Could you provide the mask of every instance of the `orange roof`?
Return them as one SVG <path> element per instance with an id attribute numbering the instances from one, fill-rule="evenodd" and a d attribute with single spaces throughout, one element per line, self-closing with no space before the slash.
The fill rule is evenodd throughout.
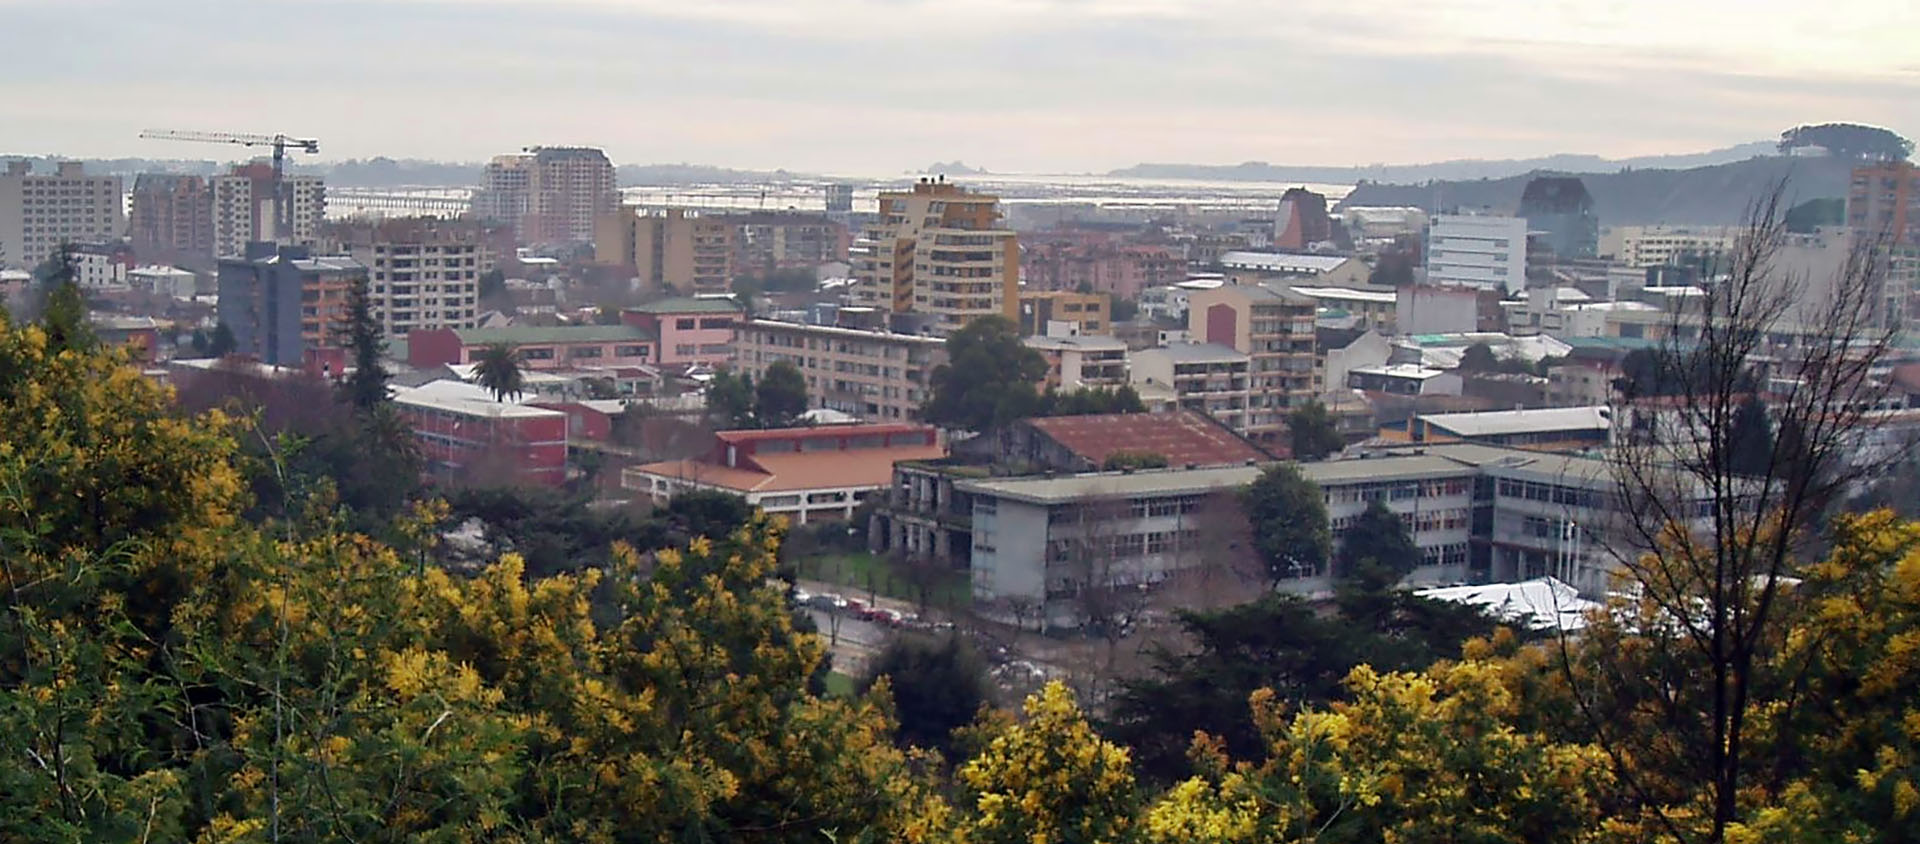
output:
<path id="1" fill-rule="evenodd" d="M 640 472 L 728 489 L 742 494 L 795 491 L 826 488 L 865 487 L 882 487 L 890 484 L 893 464 L 898 461 L 935 459 L 946 456 L 944 448 L 936 445 L 755 455 L 755 460 L 765 467 L 765 472 L 727 467 L 695 460 L 668 461 L 636 467 Z"/>
<path id="2" fill-rule="evenodd" d="M 817 438 L 882 434 L 925 432 L 932 430 L 931 426 L 905 423 L 866 423 L 766 429 L 746 429 L 715 432 L 715 436 L 723 442 L 736 443 L 772 439 Z"/>
<path id="3" fill-rule="evenodd" d="M 1194 411 L 1183 410 L 1172 414 L 1110 414 L 1032 418 L 1026 422 L 1072 452 L 1099 466 L 1112 454 L 1120 451 L 1154 453 L 1166 457 L 1170 466 L 1218 466 L 1270 461 L 1273 456 L 1221 425 Z"/>

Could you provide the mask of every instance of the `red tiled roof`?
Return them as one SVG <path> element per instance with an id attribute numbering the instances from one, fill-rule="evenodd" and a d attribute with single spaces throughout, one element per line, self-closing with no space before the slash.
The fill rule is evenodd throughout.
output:
<path id="1" fill-rule="evenodd" d="M 932 430 L 930 426 L 904 423 L 883 423 L 879 424 L 829 425 L 773 429 L 750 429 L 715 432 L 715 436 L 723 442 L 737 443 L 771 439 L 792 439 L 798 437 L 828 437 L 862 435 L 924 432 Z"/>
<path id="2" fill-rule="evenodd" d="M 1113 414 L 1033 418 L 1027 422 L 1064 447 L 1097 465 L 1103 464 L 1108 456 L 1119 451 L 1152 453 L 1165 456 L 1171 466 L 1211 466 L 1243 464 L 1249 461 L 1269 461 L 1272 456 L 1219 424 L 1192 410 L 1170 414 Z"/>
<path id="3" fill-rule="evenodd" d="M 945 448 L 935 445 L 923 445 L 851 450 L 759 455 L 755 458 L 767 471 L 728 467 L 696 460 L 667 461 L 637 467 L 638 472 L 726 488 L 739 493 L 796 491 L 816 489 L 858 487 L 883 487 L 890 484 L 893 464 L 897 461 L 938 459 L 945 456 Z"/>

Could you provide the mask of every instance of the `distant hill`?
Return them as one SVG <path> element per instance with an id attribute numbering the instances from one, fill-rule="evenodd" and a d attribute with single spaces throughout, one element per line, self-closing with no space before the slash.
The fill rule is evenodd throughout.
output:
<path id="1" fill-rule="evenodd" d="M 927 166 L 922 172 L 923 174 L 957 176 L 964 175 L 989 175 L 989 171 L 983 168 L 972 167 L 957 159 L 950 162 L 936 162 Z"/>
<path id="2" fill-rule="evenodd" d="M 617 181 L 623 185 L 702 184 L 734 184 L 782 181 L 798 178 L 805 178 L 806 174 L 794 173 L 782 169 L 771 171 L 742 170 L 706 165 L 681 163 L 675 164 L 620 165 L 616 167 Z"/>
<path id="3" fill-rule="evenodd" d="M 1278 165 L 1255 161 L 1234 165 L 1144 164 L 1112 171 L 1108 175 L 1122 177 L 1244 181 L 1314 182 L 1334 184 L 1351 184 L 1360 182 L 1415 183 L 1439 179 L 1496 179 L 1544 170 L 1574 173 L 1600 173 L 1649 168 L 1688 168 L 1740 161 L 1757 156 L 1778 154 L 1775 142 L 1761 141 L 1700 153 L 1609 159 L 1593 155 L 1565 154 L 1518 160 L 1486 160 L 1468 159 L 1404 165 L 1328 166 Z"/>
<path id="4" fill-rule="evenodd" d="M 1686 169 L 1637 169 L 1608 173 L 1577 173 L 1593 198 L 1601 225 L 1684 224 L 1721 225 L 1740 223 L 1751 201 L 1783 178 L 1787 179 L 1788 206 L 1810 199 L 1846 197 L 1854 161 L 1830 158 L 1793 158 L 1774 156 Z M 1545 170 L 1502 178 L 1405 184 L 1361 183 L 1341 201 L 1340 206 L 1417 206 L 1431 211 L 1482 207 L 1501 214 L 1514 212 L 1526 182 L 1536 175 L 1569 175 Z"/>

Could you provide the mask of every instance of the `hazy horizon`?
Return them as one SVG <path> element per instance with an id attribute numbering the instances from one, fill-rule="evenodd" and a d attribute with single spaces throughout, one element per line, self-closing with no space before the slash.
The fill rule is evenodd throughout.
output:
<path id="1" fill-rule="evenodd" d="M 1681 5 L 1632 0 L 1600 4 L 1457 0 L 1410 6 L 1378 0 L 1298 0 L 1279 10 L 1251 0 L 979 0 L 970 4 L 885 0 L 739 0 L 676 4 L 658 0 L 360 0 L 296 4 L 273 0 L 0 0 L 0 49 L 11 72 L 0 78 L 0 137 L 11 153 L 101 158 L 233 159 L 235 150 L 136 139 L 143 128 L 286 133 L 320 138 L 324 162 L 378 157 L 474 162 L 528 145 L 594 145 L 622 165 L 683 162 L 741 169 L 884 176 L 954 159 L 1000 173 L 1095 173 L 1143 162 L 1355 166 L 1585 154 L 1611 158 L 1701 152 L 1768 138 L 1792 125 L 1833 120 L 1877 124 L 1911 136 L 1920 125 L 1920 63 L 1903 40 L 1920 22 L 1920 7 L 1847 0 L 1820 5 L 1709 0 Z"/>

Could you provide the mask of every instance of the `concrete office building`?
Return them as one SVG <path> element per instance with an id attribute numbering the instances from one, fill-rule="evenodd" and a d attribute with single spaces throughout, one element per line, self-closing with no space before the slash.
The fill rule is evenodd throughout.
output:
<path id="1" fill-rule="evenodd" d="M 1526 287 L 1527 238 L 1528 224 L 1524 218 L 1513 217 L 1443 214 L 1434 217 L 1429 227 L 1426 248 L 1427 281 L 1435 285 L 1458 285 L 1516 293 Z"/>
<path id="2" fill-rule="evenodd" d="M 933 368 L 947 362 L 945 342 L 934 338 L 888 332 L 755 319 L 742 323 L 734 333 L 734 367 L 759 382 L 772 364 L 784 360 L 794 365 L 806 378 L 810 405 L 847 413 L 865 420 L 894 422 L 911 420 L 928 397 L 928 382 Z"/>
<path id="3" fill-rule="evenodd" d="M 61 244 L 117 240 L 126 227 L 119 176 L 88 175 L 80 162 L 60 162 L 52 173 L 35 173 L 31 161 L 11 159 L 0 174 L 0 269 L 30 270 L 57 252 Z"/>
<path id="4" fill-rule="evenodd" d="M 351 286 L 366 279 L 368 270 L 348 256 L 313 256 L 307 247 L 255 242 L 243 256 L 221 258 L 218 267 L 218 318 L 234 333 L 235 353 L 271 365 L 303 367 L 311 350 L 339 347 Z"/>
<path id="5" fill-rule="evenodd" d="M 1209 290 L 1195 291 L 1189 295 L 1188 330 L 1193 337 L 1240 352 L 1248 357 L 1250 402 L 1240 430 L 1259 443 L 1274 444 L 1286 430 L 1286 420 L 1292 409 L 1312 398 L 1315 363 L 1316 300 L 1279 285 L 1228 284 Z"/>
<path id="6" fill-rule="evenodd" d="M 349 255 L 368 269 L 370 303 L 383 332 L 389 337 L 402 337 L 415 330 L 439 328 L 465 329 L 478 327 L 478 278 L 486 264 L 478 226 L 470 221 L 408 218 L 346 223 L 334 227 L 327 238 L 332 251 Z"/>
<path id="7" fill-rule="evenodd" d="M 1694 256 L 1716 265 L 1722 264 L 1735 245 L 1738 235 L 1735 229 L 1728 227 L 1683 227 L 1655 226 L 1618 226 L 1610 228 L 1603 237 L 1600 252 L 1633 269 L 1667 266 L 1686 256 Z"/>
<path id="8" fill-rule="evenodd" d="M 680 208 L 654 213 L 628 206 L 599 219 L 595 239 L 595 259 L 598 263 L 630 268 L 643 287 L 650 292 L 670 290 L 685 294 L 726 293 L 739 276 L 761 276 L 780 270 L 812 270 L 827 263 L 847 260 L 846 227 L 823 216 L 799 213 L 691 214 Z"/>
<path id="9" fill-rule="evenodd" d="M 204 268 L 214 256 L 214 220 L 212 187 L 205 178 L 195 175 L 143 173 L 136 176 L 132 193 L 128 236 L 138 258 L 143 262 L 195 262 Z"/>
<path id="10" fill-rule="evenodd" d="M 288 174 L 284 176 L 292 197 L 291 232 L 275 232 L 277 216 L 275 209 L 276 198 L 272 164 L 263 160 L 257 160 L 246 164 L 236 165 L 225 175 L 213 177 L 211 184 L 212 200 L 211 205 L 214 258 L 244 257 L 251 242 L 275 242 L 309 246 L 315 243 L 325 216 L 326 202 L 324 180 L 317 176 Z"/>
<path id="11" fill-rule="evenodd" d="M 941 337 L 953 333 L 980 316 L 997 315 L 1017 321 L 1020 255 L 1016 233 L 1002 226 L 997 196 L 969 192 L 954 184 L 923 179 L 907 191 L 881 192 L 877 222 L 856 242 L 852 257 L 856 302 L 894 313 L 927 314 L 933 321 L 930 330 Z"/>
<path id="12" fill-rule="evenodd" d="M 534 147 L 521 154 L 497 156 L 485 167 L 482 186 L 474 201 L 475 214 L 486 220 L 512 224 L 518 242 L 530 244 L 582 244 L 594 242 L 597 221 L 619 209 L 618 190 L 614 167 L 600 149 L 582 147 Z"/>

